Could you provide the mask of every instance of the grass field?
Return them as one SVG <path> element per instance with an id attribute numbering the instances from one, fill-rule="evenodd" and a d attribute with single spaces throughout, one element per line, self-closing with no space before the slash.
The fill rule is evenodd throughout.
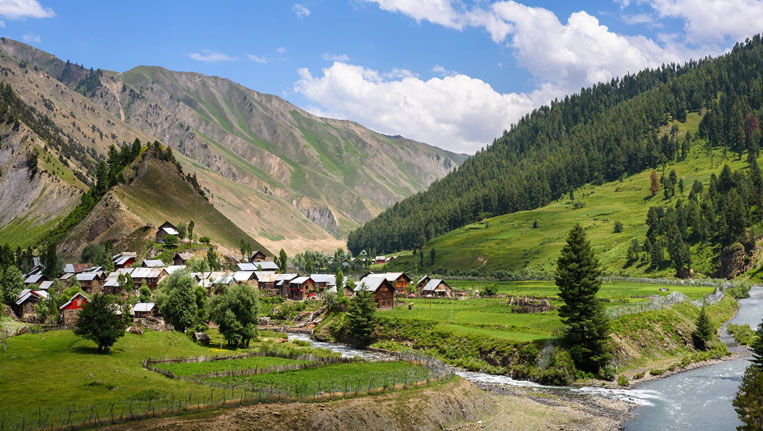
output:
<path id="1" fill-rule="evenodd" d="M 172 372 L 175 376 L 187 376 L 210 373 L 220 371 L 235 371 L 256 368 L 262 368 L 283 365 L 308 363 L 309 361 L 286 359 L 286 358 L 263 356 L 265 357 L 254 357 L 246 358 L 184 363 L 162 363 L 154 365 L 156 368 Z"/>
<path id="2" fill-rule="evenodd" d="M 435 272 L 449 269 L 487 271 L 534 271 L 550 274 L 569 231 L 577 222 L 583 226 L 597 253 L 604 269 L 611 273 L 623 273 L 632 275 L 673 276 L 672 268 L 651 271 L 644 262 L 628 266 L 626 258 L 627 249 L 633 237 L 643 241 L 647 230 L 645 219 L 649 207 L 657 205 L 674 206 L 678 198 L 687 199 L 693 180 L 701 180 L 706 188 L 711 174 L 719 174 L 725 163 L 733 170 L 745 168 L 747 163 L 729 152 L 725 158 L 719 148 L 713 153 L 714 164 L 711 169 L 709 156 L 705 153 L 703 140 L 693 142 L 692 150 L 684 162 L 668 162 L 665 174 L 675 169 L 678 178 L 683 180 L 685 186 L 682 194 L 676 189 L 676 197 L 665 201 L 662 190 L 652 198 L 650 191 L 650 169 L 623 179 L 599 185 L 586 185 L 574 191 L 574 202 L 568 195 L 541 208 L 498 216 L 467 225 L 430 240 L 423 248 L 426 257 L 424 267 L 415 272 Z M 706 274 L 713 270 L 716 263 L 709 254 L 695 249 L 693 263 L 694 270 Z M 414 257 L 403 254 L 395 263 L 388 265 L 389 270 L 413 270 L 416 265 Z M 686 123 L 677 123 L 682 131 L 689 130 L 695 137 L 700 114 L 690 113 Z M 431 266 L 428 258 L 430 248 L 436 249 L 436 262 Z M 614 234 L 614 224 L 617 220 L 625 226 L 622 232 Z M 658 168 L 658 176 L 662 176 L 662 170 Z M 576 210 L 575 204 L 584 205 Z"/>
<path id="3" fill-rule="evenodd" d="M 551 338 L 554 331 L 563 328 L 556 310 L 542 313 L 513 313 L 508 298 L 485 298 L 458 300 L 417 298 L 404 300 L 413 304 L 413 310 L 408 310 L 407 306 L 399 306 L 392 310 L 381 311 L 380 315 L 395 318 L 424 320 L 438 322 L 435 330 L 450 334 L 459 332 L 485 335 L 505 340 L 524 341 L 536 341 Z M 700 299 L 714 292 L 714 287 L 690 286 L 679 286 L 629 282 L 604 283 L 597 297 L 608 300 L 604 303 L 605 307 L 616 307 L 629 304 L 648 301 L 647 296 L 654 295 L 666 296 L 672 292 L 680 292 L 692 299 Z M 498 293 L 510 296 L 534 297 L 549 298 L 552 305 L 558 307 L 561 303 L 558 298 L 558 289 L 553 281 L 513 281 L 511 282 L 494 282 L 498 287 Z M 456 290 L 479 290 L 484 292 L 484 286 L 493 282 L 477 281 L 455 280 L 448 283 Z M 659 291 L 667 287 L 670 291 Z"/>
<path id="4" fill-rule="evenodd" d="M 665 296 L 675 291 L 685 294 L 691 299 L 699 299 L 713 292 L 714 287 L 696 286 L 665 285 L 650 283 L 628 282 L 614 282 L 610 283 L 604 282 L 599 293 L 599 297 L 618 302 L 636 302 L 644 300 L 643 296 L 656 295 Z M 558 288 L 553 281 L 500 281 L 496 282 L 464 280 L 448 280 L 448 284 L 455 290 L 485 291 L 485 285 L 494 284 L 498 287 L 498 294 L 513 296 L 520 296 L 554 298 L 558 298 Z M 660 291 L 661 288 L 668 288 L 670 291 Z"/>
<path id="5" fill-rule="evenodd" d="M 209 381 L 228 384 L 242 384 L 252 386 L 257 388 L 275 386 L 293 393 L 296 388 L 306 393 L 332 388 L 357 388 L 361 391 L 370 387 L 380 387 L 385 384 L 403 383 L 405 375 L 409 376 L 409 382 L 425 378 L 425 369 L 415 365 L 400 361 L 392 362 L 361 362 L 332 365 L 322 367 L 277 373 L 264 374 L 252 376 L 241 376 L 209 379 Z"/>

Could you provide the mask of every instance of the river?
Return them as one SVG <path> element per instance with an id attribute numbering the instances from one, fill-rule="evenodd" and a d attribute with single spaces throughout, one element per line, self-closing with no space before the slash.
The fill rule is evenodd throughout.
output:
<path id="1" fill-rule="evenodd" d="M 737 359 L 699 368 L 641 384 L 635 389 L 614 389 L 590 387 L 565 387 L 545 386 L 529 381 L 516 380 L 506 376 L 457 370 L 456 374 L 477 384 L 488 384 L 526 387 L 546 391 L 570 392 L 584 395 L 599 396 L 633 403 L 639 406 L 634 411 L 634 419 L 625 424 L 626 431 L 681 430 L 735 430 L 740 423 L 731 404 L 739 386 L 749 360 Z M 763 286 L 755 286 L 751 291 L 751 297 L 740 301 L 740 308 L 737 314 L 730 322 L 737 324 L 748 324 L 755 330 L 763 315 Z M 383 353 L 357 349 L 341 344 L 315 341 L 305 334 L 290 334 L 288 338 L 310 342 L 313 346 L 337 352 L 346 357 L 358 357 L 378 361 L 391 359 Z M 736 348 L 734 341 L 724 333 L 723 339 L 732 349 Z"/>
<path id="2" fill-rule="evenodd" d="M 638 385 L 638 390 L 644 390 L 656 395 L 649 403 L 636 408 L 634 419 L 625 425 L 626 431 L 658 430 L 735 430 L 740 423 L 731 403 L 735 396 L 748 363 L 747 358 L 723 362 L 677 374 Z M 755 286 L 751 291 L 751 297 L 740 301 L 739 313 L 729 322 L 737 324 L 749 324 L 754 330 L 760 322 L 763 315 L 763 287 Z M 736 345 L 730 337 L 721 337 L 733 350 Z"/>

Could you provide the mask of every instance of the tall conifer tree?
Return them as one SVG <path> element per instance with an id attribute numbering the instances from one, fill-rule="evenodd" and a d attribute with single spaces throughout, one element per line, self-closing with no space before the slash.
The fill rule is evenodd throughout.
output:
<path id="1" fill-rule="evenodd" d="M 564 337 L 564 341 L 577 367 L 584 371 L 597 372 L 608 362 L 611 356 L 608 338 L 610 327 L 602 305 L 595 297 L 601 286 L 601 270 L 600 265 L 582 227 L 578 224 L 570 232 L 557 264 L 556 283 L 560 290 L 560 296 L 565 303 L 559 309 L 559 314 L 566 327 Z"/>

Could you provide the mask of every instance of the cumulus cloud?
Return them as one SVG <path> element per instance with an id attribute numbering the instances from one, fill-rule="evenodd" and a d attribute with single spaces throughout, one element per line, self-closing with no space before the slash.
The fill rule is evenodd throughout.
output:
<path id="1" fill-rule="evenodd" d="M 350 57 L 345 54 L 334 54 L 327 52 L 322 55 L 322 58 L 326 61 L 331 61 L 348 62 Z"/>
<path id="2" fill-rule="evenodd" d="M 39 35 L 32 34 L 28 33 L 23 35 L 22 38 L 25 42 L 30 43 L 41 43 L 41 39 Z"/>
<path id="3" fill-rule="evenodd" d="M 458 74 L 455 71 L 449 70 L 439 64 L 432 67 L 431 71 L 434 73 L 440 76 L 450 76 Z"/>
<path id="4" fill-rule="evenodd" d="M 280 54 L 283 54 L 287 52 L 287 49 L 284 47 L 279 47 L 275 50 Z"/>
<path id="5" fill-rule="evenodd" d="M 252 61 L 262 64 L 267 64 L 269 61 L 267 57 L 254 55 L 255 54 L 247 54 L 247 58 L 251 60 Z"/>
<path id="6" fill-rule="evenodd" d="M 230 61 L 234 61 L 237 59 L 227 55 L 223 53 L 209 50 L 203 50 L 202 52 L 190 53 L 184 55 L 194 60 L 209 63 L 223 62 Z"/>
<path id="7" fill-rule="evenodd" d="M 639 3 L 646 3 L 656 11 L 660 17 L 677 18 L 683 20 L 685 24 L 686 40 L 693 44 L 719 44 L 738 41 L 752 35 L 763 31 L 763 2 L 756 0 L 640 0 Z"/>
<path id="8" fill-rule="evenodd" d="M 0 16 L 10 19 L 31 18 L 47 18 L 55 16 L 54 11 L 50 8 L 43 7 L 37 0 L 0 0 Z"/>
<path id="9" fill-rule="evenodd" d="M 466 8 L 462 3 L 450 0 L 366 0 L 378 4 L 381 9 L 404 14 L 418 21 L 427 21 L 460 31 L 467 27 L 481 28 L 487 32 L 493 41 L 513 48 L 519 65 L 530 71 L 537 79 L 571 91 L 630 72 L 635 72 L 644 68 L 658 66 L 663 63 L 684 59 L 689 54 L 675 46 L 661 46 L 644 36 L 626 36 L 611 31 L 596 18 L 584 11 L 572 13 L 564 24 L 552 11 L 538 7 L 531 7 L 512 1 L 499 1 L 484 7 Z"/>
<path id="10" fill-rule="evenodd" d="M 301 4 L 297 3 L 292 6 L 292 11 L 296 16 L 300 18 L 305 17 L 310 15 L 311 11 L 305 6 Z"/>
<path id="11" fill-rule="evenodd" d="M 298 70 L 300 78 L 293 89 L 321 106 L 310 110 L 317 114 L 352 119 L 383 133 L 398 134 L 455 151 L 471 153 L 484 146 L 515 121 L 534 107 L 549 100 L 558 94 L 558 90 L 547 85 L 529 94 L 516 93 L 502 94 L 494 90 L 488 83 L 462 74 L 426 80 L 413 76 L 391 77 L 400 73 L 384 73 L 357 65 L 335 62 L 331 67 L 323 69 L 321 76 L 313 76 L 307 68 Z"/>

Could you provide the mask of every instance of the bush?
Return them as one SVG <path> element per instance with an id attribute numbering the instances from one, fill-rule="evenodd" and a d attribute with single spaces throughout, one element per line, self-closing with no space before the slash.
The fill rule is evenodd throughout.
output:
<path id="1" fill-rule="evenodd" d="M 486 285 L 483 292 L 484 296 L 494 296 L 496 295 L 498 291 L 498 287 L 496 284 L 492 283 L 487 285 Z"/>
<path id="2" fill-rule="evenodd" d="M 615 381 L 616 369 L 613 365 L 607 365 L 602 369 L 601 373 L 601 377 L 605 380 L 610 381 Z"/>
<path id="3" fill-rule="evenodd" d="M 623 232 L 623 224 L 619 221 L 615 221 L 614 226 L 613 232 L 615 233 L 619 233 Z"/>
<path id="4" fill-rule="evenodd" d="M 620 375 L 618 378 L 618 385 L 621 386 L 627 386 L 629 385 L 629 381 L 627 377 L 624 375 Z"/>
<path id="5" fill-rule="evenodd" d="M 210 238 L 206 236 L 203 236 L 199 238 L 199 242 L 209 245 L 210 243 Z"/>
<path id="6" fill-rule="evenodd" d="M 633 380 L 639 380 L 643 378 L 645 374 L 644 372 L 641 372 L 637 374 L 633 377 Z"/>
<path id="7" fill-rule="evenodd" d="M 585 203 L 580 201 L 574 201 L 573 204 L 573 209 L 580 209 L 584 207 L 585 207 Z"/>
<path id="8" fill-rule="evenodd" d="M 663 374 L 664 374 L 665 370 L 659 369 L 653 369 L 648 373 L 653 376 L 659 376 Z"/>

